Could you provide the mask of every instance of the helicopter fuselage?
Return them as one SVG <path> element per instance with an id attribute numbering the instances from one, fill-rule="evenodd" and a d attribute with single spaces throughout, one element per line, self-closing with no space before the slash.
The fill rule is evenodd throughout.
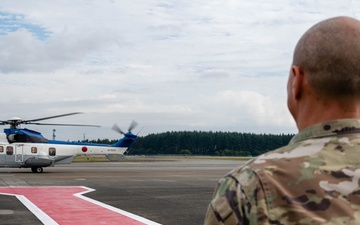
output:
<path id="1" fill-rule="evenodd" d="M 0 133 L 0 167 L 25 168 L 30 168 L 34 172 L 43 172 L 43 167 L 54 166 L 58 164 L 70 164 L 77 155 L 105 155 L 110 161 L 117 161 L 124 157 L 124 154 L 133 142 L 137 139 L 137 135 L 131 134 L 131 130 L 137 126 L 137 122 L 133 121 L 130 125 L 127 133 L 123 132 L 115 123 L 112 129 L 125 136 L 112 145 L 97 144 L 80 142 L 67 142 L 63 141 L 49 140 L 42 136 L 39 132 L 25 128 L 20 127 L 21 124 L 43 125 L 64 126 L 76 126 L 99 127 L 98 125 L 70 124 L 39 123 L 38 121 L 40 121 L 79 114 L 82 112 L 74 112 L 65 114 L 28 120 L 23 120 L 18 117 L 14 117 L 9 120 L 0 120 L 0 125 L 10 125 L 10 128 L 5 128 L 4 133 Z"/>
<path id="2" fill-rule="evenodd" d="M 31 168 L 33 172 L 42 172 L 42 167 L 49 167 L 61 164 L 70 164 L 77 155 L 86 155 L 90 156 L 95 155 L 106 155 L 109 160 L 114 161 L 120 160 L 124 157 L 124 153 L 129 147 L 119 147 L 111 145 L 91 144 L 93 143 L 73 142 L 57 141 L 47 140 L 47 142 L 27 142 L 17 141 L 10 143 L 8 139 L 9 137 L 4 133 L 0 133 L 0 167 L 23 168 Z"/>

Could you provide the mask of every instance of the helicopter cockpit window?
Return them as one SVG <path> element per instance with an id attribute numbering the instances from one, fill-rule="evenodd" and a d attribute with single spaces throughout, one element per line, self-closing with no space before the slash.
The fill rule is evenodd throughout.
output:
<path id="1" fill-rule="evenodd" d="M 0 146 L 0 153 L 3 153 L 4 151 L 4 147 L 2 146 Z"/>
<path id="2" fill-rule="evenodd" d="M 37 153 L 37 147 L 31 147 L 31 153 L 35 153 L 33 154 Z"/>
<path id="3" fill-rule="evenodd" d="M 47 143 L 48 141 L 48 140 L 41 136 L 33 136 L 22 134 L 9 134 L 7 138 L 10 143 L 18 142 L 33 143 Z"/>
<path id="4" fill-rule="evenodd" d="M 15 142 L 15 134 L 9 134 L 11 135 L 7 135 L 9 136 L 7 137 L 9 142 L 11 143 Z"/>
<path id="5" fill-rule="evenodd" d="M 43 143 L 47 143 L 48 141 L 48 140 L 42 137 L 30 136 L 28 136 L 26 141 L 29 142 L 36 143 L 40 143 L 38 142 Z"/>
<path id="6" fill-rule="evenodd" d="M 6 149 L 6 154 L 9 155 L 13 155 L 13 147 L 11 146 L 7 146 Z"/>
<path id="7" fill-rule="evenodd" d="M 49 150 L 49 155 L 51 156 L 55 156 L 56 154 L 56 149 L 52 147 L 50 147 Z"/>

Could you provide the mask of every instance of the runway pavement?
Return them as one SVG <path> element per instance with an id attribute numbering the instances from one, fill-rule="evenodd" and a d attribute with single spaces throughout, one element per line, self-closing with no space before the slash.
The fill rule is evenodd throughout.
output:
<path id="1" fill-rule="evenodd" d="M 34 202 L 44 200 L 40 209 L 49 208 L 58 197 L 67 195 L 61 191 L 69 187 L 84 187 L 95 190 L 84 194 L 85 198 L 99 204 L 103 204 L 114 211 L 123 210 L 145 219 L 142 224 L 147 224 L 147 220 L 152 221 L 156 224 L 171 225 L 202 225 L 206 209 L 218 180 L 233 168 L 245 162 L 237 160 L 201 159 L 194 157 L 161 158 L 157 157 L 132 157 L 127 160 L 119 162 L 84 162 L 47 168 L 41 174 L 33 173 L 28 169 L 18 169 L 0 168 L 0 192 L 9 191 L 6 187 L 12 187 L 11 191 L 15 191 L 18 195 L 28 189 L 14 189 L 18 187 L 36 188 L 46 187 L 42 189 L 35 189 L 29 193 L 42 193 L 32 198 Z M 34 224 L 45 224 L 28 209 L 20 199 L 10 195 L 0 195 L 0 224 Z M 62 211 L 59 205 L 52 208 L 43 210 L 45 214 L 42 221 L 51 221 L 54 215 L 61 215 L 60 218 L 64 218 L 66 213 Z M 120 220 L 114 219 L 110 224 L 130 224 L 120 222 Z M 87 209 L 82 209 L 85 216 Z M 92 219 L 97 219 L 93 213 Z M 100 218 L 97 224 L 101 224 Z M 49 190 L 46 194 L 45 188 Z M 78 220 L 77 224 L 82 224 Z"/>

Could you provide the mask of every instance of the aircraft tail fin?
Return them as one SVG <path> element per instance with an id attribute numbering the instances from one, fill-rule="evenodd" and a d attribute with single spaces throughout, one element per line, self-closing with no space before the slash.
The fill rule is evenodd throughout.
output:
<path id="1" fill-rule="evenodd" d="M 114 147 L 130 147 L 132 143 L 134 143 L 137 138 L 137 135 L 132 134 L 134 133 L 129 132 L 127 133 L 125 133 L 123 138 L 119 140 L 119 141 L 112 145 Z"/>

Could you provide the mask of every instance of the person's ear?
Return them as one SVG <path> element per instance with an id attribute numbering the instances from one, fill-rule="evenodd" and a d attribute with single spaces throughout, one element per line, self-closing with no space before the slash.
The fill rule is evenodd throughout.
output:
<path id="1" fill-rule="evenodd" d="M 298 100 L 301 98 L 303 81 L 304 81 L 304 74 L 301 68 L 298 66 L 293 65 L 291 68 L 291 72 L 293 77 L 291 86 L 291 90 L 293 94 L 294 99 Z"/>

